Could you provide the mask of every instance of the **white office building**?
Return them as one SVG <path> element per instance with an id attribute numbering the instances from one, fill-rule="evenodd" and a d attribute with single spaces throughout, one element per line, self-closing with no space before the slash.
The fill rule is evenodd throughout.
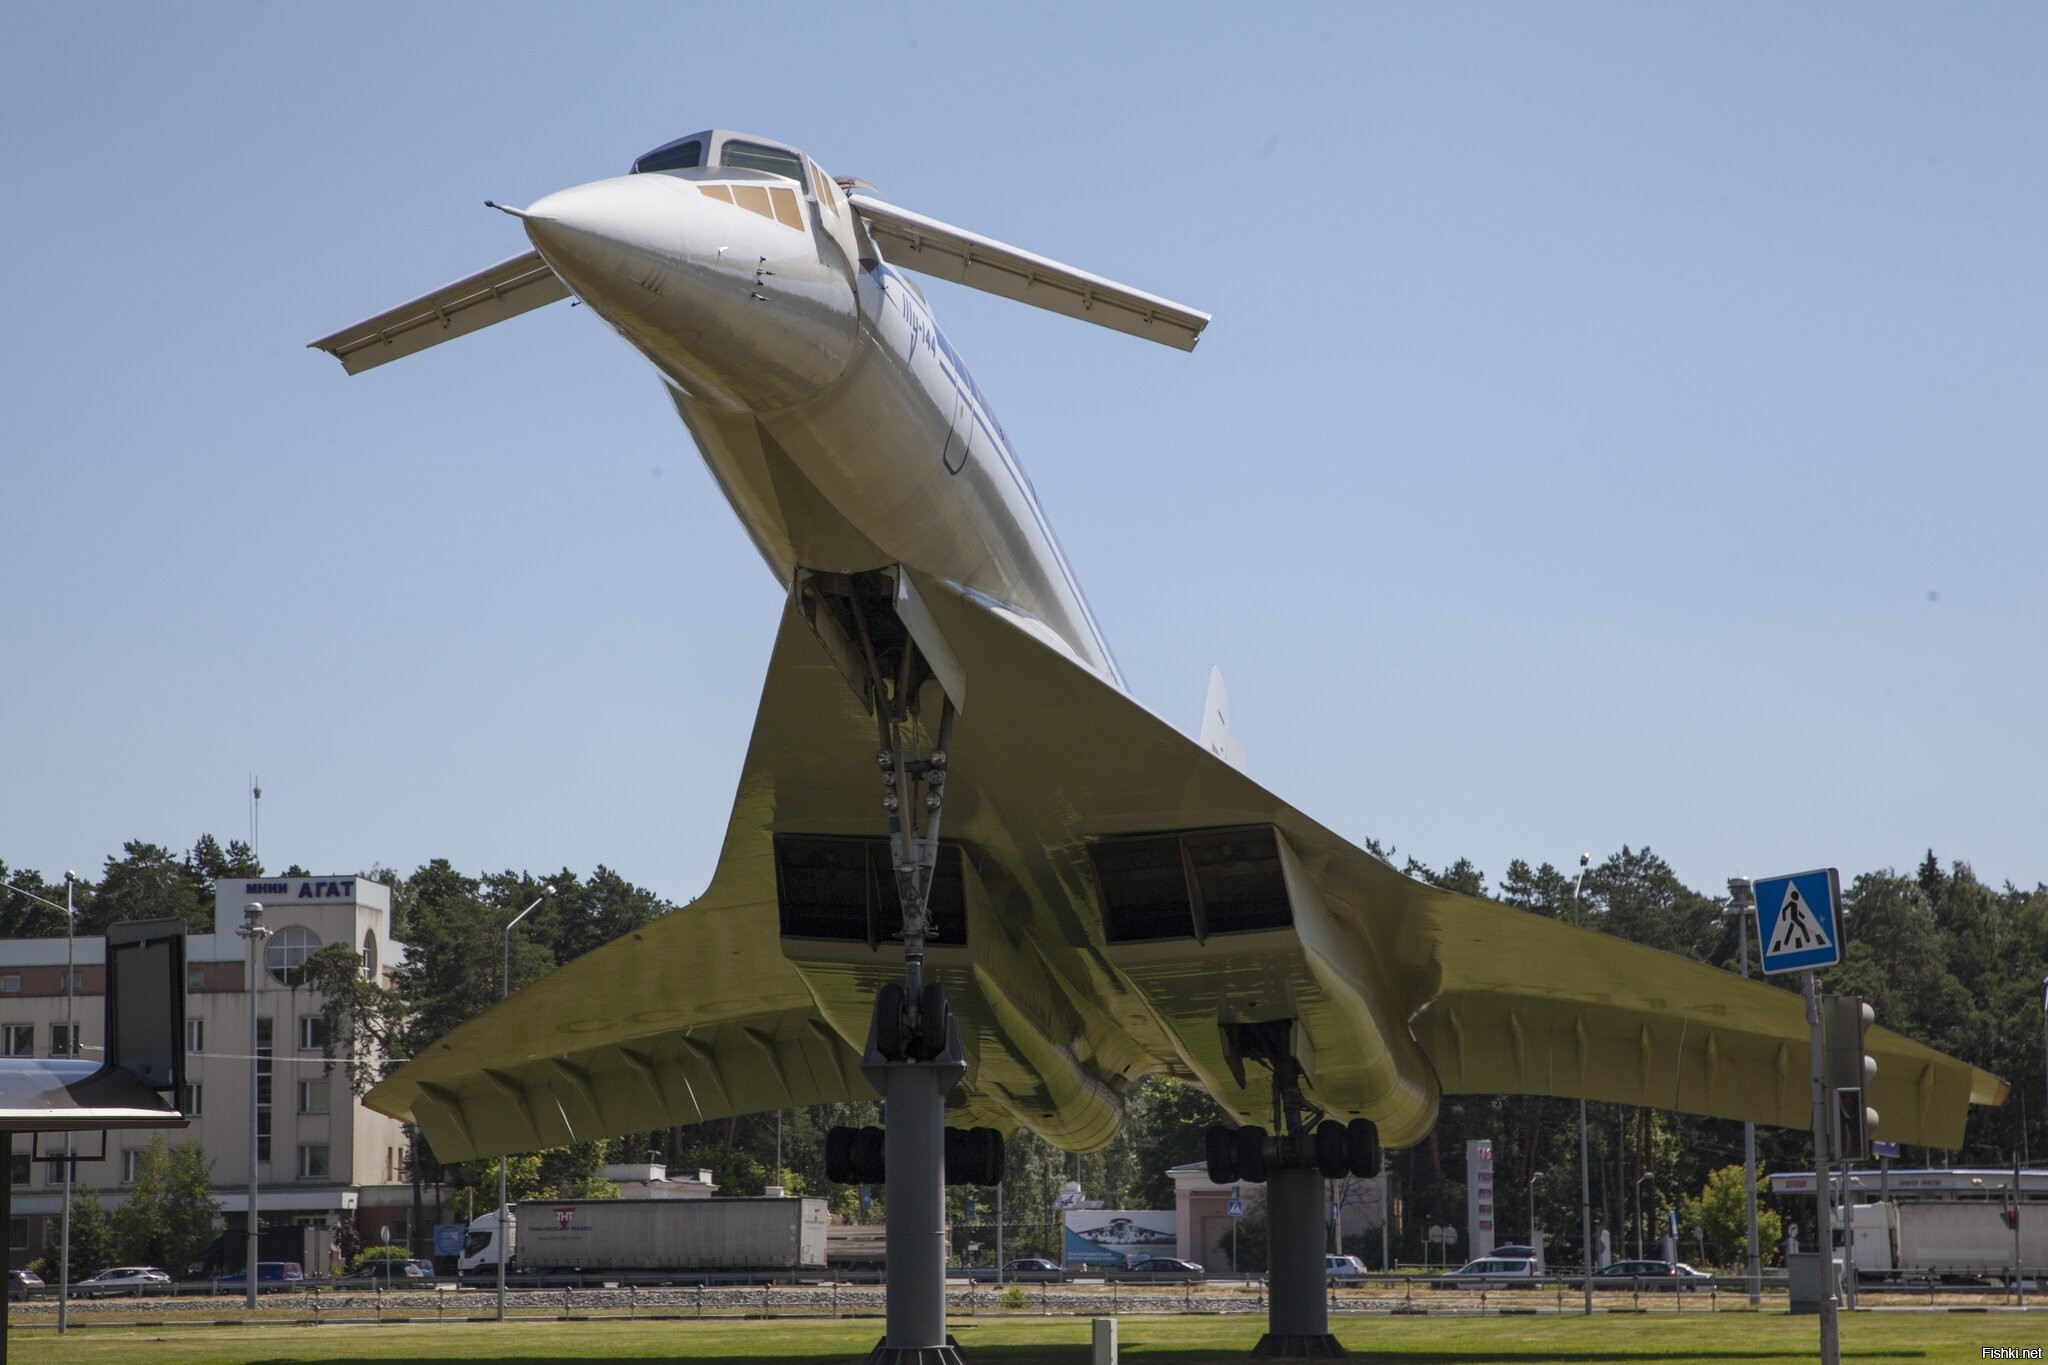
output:
<path id="1" fill-rule="evenodd" d="M 368 1110 L 352 1095 L 344 1066 L 329 1072 L 322 1051 L 322 999 L 298 983 L 296 968 L 313 952 L 340 941 L 358 951 L 363 975 L 386 986 L 405 949 L 391 938 L 390 888 L 352 876 L 224 880 L 216 887 L 215 932 L 187 936 L 187 1093 L 182 1102 L 190 1127 L 163 1131 L 168 1142 L 198 1142 L 208 1159 L 225 1228 L 246 1229 L 251 1055 L 257 1057 L 258 1201 L 262 1222 L 331 1227 L 353 1218 L 364 1246 L 407 1240 L 413 1194 L 404 1169 L 406 1138 L 399 1122 Z M 65 938 L 0 939 L 0 1055 L 99 1057 L 104 1043 L 104 940 L 81 937 L 75 941 L 75 1036 L 67 1031 Z M 7 1265 L 21 1268 L 58 1247 L 63 1175 L 61 1162 L 32 1162 L 28 1136 L 16 1136 L 9 1166 L 12 1199 Z M 122 1202 L 151 1131 L 106 1133 L 104 1160 L 80 1161 L 77 1178 L 95 1189 L 110 1212 Z M 257 1024 L 251 1038 L 247 944 L 236 935 L 250 901 L 264 905 L 264 962 L 256 972 Z M 77 1136 L 82 1150 L 99 1151 L 99 1133 Z M 424 1191 L 431 1222 L 435 1191 Z"/>

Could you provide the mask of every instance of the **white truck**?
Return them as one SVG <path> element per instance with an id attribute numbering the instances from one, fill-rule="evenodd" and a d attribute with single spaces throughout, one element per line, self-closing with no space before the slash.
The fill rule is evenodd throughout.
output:
<path id="1" fill-rule="evenodd" d="M 512 1205 L 506 1261 L 508 1273 L 521 1276 L 573 1273 L 687 1272 L 742 1273 L 823 1270 L 826 1263 L 827 1204 L 823 1199 L 786 1197 L 523 1200 Z M 494 1276 L 498 1262 L 498 1215 L 494 1210 L 469 1223 L 457 1271 L 464 1277 Z"/>
<path id="2" fill-rule="evenodd" d="M 2015 1231 L 2007 1219 L 2008 1204 L 1988 1201 L 1895 1201 L 1852 1205 L 1848 1222 L 1848 1247 L 1859 1279 L 2010 1279 L 2014 1273 Z M 2018 1219 L 2018 1251 L 2022 1269 L 2037 1277 L 2048 1270 L 2048 1205 L 2022 1204 Z"/>

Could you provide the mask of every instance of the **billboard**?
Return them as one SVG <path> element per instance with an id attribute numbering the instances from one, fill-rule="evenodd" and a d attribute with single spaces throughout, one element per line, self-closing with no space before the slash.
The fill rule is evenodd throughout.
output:
<path id="1" fill-rule="evenodd" d="M 1173 1256 L 1177 1239 L 1174 1210 L 1069 1210 L 1063 1213 L 1064 1238 L 1063 1259 L 1067 1265 L 1120 1266 L 1149 1255 Z"/>

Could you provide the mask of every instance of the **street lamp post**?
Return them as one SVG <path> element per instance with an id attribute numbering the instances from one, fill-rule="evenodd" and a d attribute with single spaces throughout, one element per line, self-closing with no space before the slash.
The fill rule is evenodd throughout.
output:
<path id="1" fill-rule="evenodd" d="M 72 1187 L 75 1176 L 73 1134 L 67 1131 L 65 1138 L 65 1154 L 60 1252 L 60 1295 L 58 1311 L 58 1330 L 60 1335 L 68 1332 L 68 1304 Z M 66 869 L 67 968 L 65 981 L 66 995 L 66 1057 L 76 1059 L 78 1052 L 75 1013 L 75 926 L 74 889 L 77 879 L 75 871 Z M 182 1103 L 182 1097 L 174 1097 L 174 1103 Z"/>
<path id="2" fill-rule="evenodd" d="M 52 909 L 60 909 L 66 914 L 67 938 L 65 1057 L 73 1059 L 77 1057 L 75 1009 L 75 917 L 73 889 L 78 875 L 68 869 L 65 874 L 67 898 L 63 906 L 8 883 L 0 882 L 5 889 Z M 68 1333 L 69 1262 L 72 1182 L 74 1178 L 73 1147 L 74 1135 L 68 1130 L 65 1134 L 63 1201 L 60 1217 L 59 1301 L 57 1327 L 59 1334 Z"/>
<path id="3" fill-rule="evenodd" d="M 1642 1205 L 1642 1187 L 1645 1182 L 1653 1179 L 1655 1174 L 1654 1169 L 1644 1169 L 1635 1182 L 1636 1222 L 1636 1243 L 1637 1259 L 1641 1260 L 1645 1257 L 1644 1246 L 1645 1229 Z"/>
<path id="4" fill-rule="evenodd" d="M 1545 1179 L 1545 1171 L 1536 1171 L 1530 1178 L 1528 1186 L 1530 1245 L 1535 1255 L 1539 1272 L 1543 1269 L 1545 1262 L 1542 1243 L 1537 1227 L 1536 1208 L 1536 1185 Z"/>
<path id="5" fill-rule="evenodd" d="M 496 1270 L 496 1319 L 501 1322 L 506 1318 L 506 1261 L 509 1236 L 508 1179 L 508 1158 L 501 1154 L 500 1168 L 498 1216 L 496 1232 L 497 1261 Z M 510 979 L 510 940 L 513 927 L 555 893 L 555 888 L 550 884 L 543 884 L 542 894 L 509 921 L 503 932 L 503 969 L 501 999 L 509 997 Z"/>
<path id="6" fill-rule="evenodd" d="M 250 1039 L 249 1078 L 250 1119 L 248 1150 L 249 1161 L 247 1223 L 247 1250 L 245 1270 L 247 1308 L 254 1310 L 258 1305 L 259 1237 L 258 1206 L 259 1118 L 259 1020 L 258 1013 L 262 944 L 272 931 L 260 922 L 264 907 L 260 902 L 249 902 L 244 908 L 244 925 L 235 932 L 249 945 L 250 967 L 248 980 Z"/>
<path id="7" fill-rule="evenodd" d="M 1760 1306 L 1760 1253 L 1757 1209 L 1755 1127 L 1753 1120 L 1744 1122 L 1745 1205 L 1746 1213 L 1746 1251 L 1745 1274 L 1749 1302 L 1753 1308 Z M 1754 889 L 1749 879 L 1738 877 L 1728 879 L 1731 911 L 1739 918 L 1740 972 L 1746 980 L 1749 976 L 1750 917 L 1755 911 Z"/>
<path id="8" fill-rule="evenodd" d="M 1583 1312 L 1589 1316 L 1593 1311 L 1593 1288 L 1591 1280 L 1594 1267 L 1590 1191 L 1590 1169 L 1587 1104 L 1583 1097 L 1579 1102 L 1579 1145 L 1581 1184 L 1582 1258 L 1585 1273 L 1582 1278 Z M 1581 905 L 1580 894 L 1590 861 L 1590 854 L 1582 852 L 1572 898 L 1573 921 L 1575 926 L 1581 923 Z"/>

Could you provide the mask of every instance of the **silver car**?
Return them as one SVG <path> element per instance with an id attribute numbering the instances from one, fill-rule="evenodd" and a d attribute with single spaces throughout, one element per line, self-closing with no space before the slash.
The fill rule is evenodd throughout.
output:
<path id="1" fill-rule="evenodd" d="M 1441 1289 L 1479 1289 L 1513 1287 L 1533 1287 L 1537 1281 L 1537 1267 L 1534 1258 L 1518 1257 L 1487 1257 L 1474 1260 L 1454 1271 L 1447 1272 L 1433 1281 L 1434 1287 Z"/>
<path id="2" fill-rule="evenodd" d="M 149 1266 L 130 1266 L 103 1269 L 77 1282 L 73 1287 L 73 1293 L 81 1297 L 96 1297 L 168 1292 L 173 1278 L 161 1268 Z"/>

